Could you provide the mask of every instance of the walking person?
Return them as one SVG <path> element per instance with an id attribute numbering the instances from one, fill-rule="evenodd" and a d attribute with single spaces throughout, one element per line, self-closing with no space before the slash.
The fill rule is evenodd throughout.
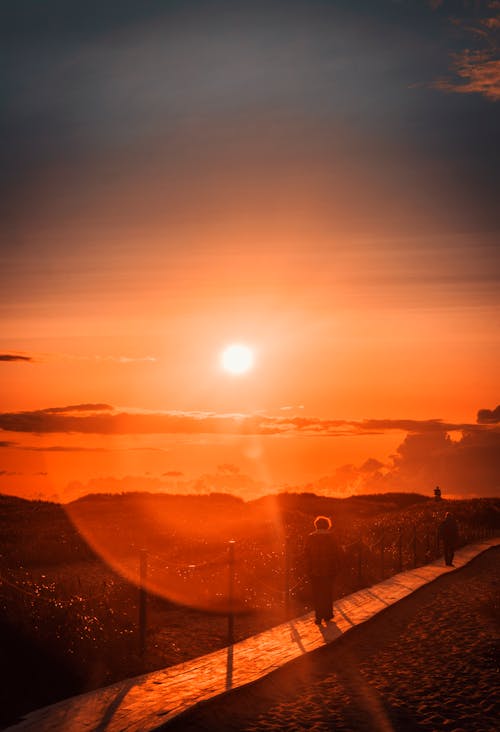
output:
<path id="1" fill-rule="evenodd" d="M 446 512 L 444 520 L 441 523 L 439 527 L 439 538 L 443 541 L 445 565 L 449 566 L 453 566 L 454 553 L 458 539 L 458 527 L 454 518 L 450 512 Z"/>
<path id="2" fill-rule="evenodd" d="M 307 572 L 309 577 L 316 624 L 320 625 L 323 620 L 329 622 L 333 617 L 333 580 L 338 568 L 339 560 L 339 548 L 336 540 L 331 530 L 331 520 L 324 516 L 318 516 L 314 521 L 315 530 L 306 538 L 306 554 Z"/>

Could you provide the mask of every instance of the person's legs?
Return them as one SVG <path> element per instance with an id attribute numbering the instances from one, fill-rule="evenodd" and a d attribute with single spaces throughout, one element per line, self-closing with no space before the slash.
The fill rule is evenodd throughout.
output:
<path id="1" fill-rule="evenodd" d="M 332 581 L 330 577 L 323 577 L 320 592 L 319 614 L 321 619 L 328 621 L 333 617 L 333 604 Z"/>
<path id="2" fill-rule="evenodd" d="M 453 559 L 454 554 L 453 549 L 453 547 L 449 544 L 445 544 L 444 547 L 444 556 L 446 565 L 451 566 Z"/>
<path id="3" fill-rule="evenodd" d="M 321 623 L 322 586 L 322 578 L 317 576 L 311 576 L 310 580 L 311 588 L 312 602 L 315 614 L 315 621 L 317 624 Z"/>
<path id="4" fill-rule="evenodd" d="M 310 576 L 312 601 L 315 613 L 315 623 L 320 624 L 323 619 L 327 621 L 332 619 L 333 615 L 333 587 L 332 578 L 328 576 Z"/>

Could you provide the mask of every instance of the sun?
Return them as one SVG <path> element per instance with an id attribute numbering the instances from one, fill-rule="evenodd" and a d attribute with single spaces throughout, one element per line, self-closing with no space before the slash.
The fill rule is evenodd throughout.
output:
<path id="1" fill-rule="evenodd" d="M 251 370 L 254 364 L 254 351 L 249 347 L 242 344 L 229 344 L 223 351 L 221 355 L 221 364 L 223 369 L 228 372 L 234 374 L 243 374 Z"/>

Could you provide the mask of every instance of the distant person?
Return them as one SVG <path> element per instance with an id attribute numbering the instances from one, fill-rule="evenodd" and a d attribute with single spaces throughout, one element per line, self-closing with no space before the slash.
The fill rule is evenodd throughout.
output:
<path id="1" fill-rule="evenodd" d="M 328 623 L 333 617 L 333 580 L 338 568 L 339 560 L 339 548 L 336 540 L 331 530 L 331 520 L 324 516 L 318 516 L 314 521 L 315 530 L 306 539 L 306 555 L 307 571 L 310 581 L 312 598 L 315 614 L 315 623 L 320 625 L 323 619 Z"/>
<path id="2" fill-rule="evenodd" d="M 450 512 L 446 512 L 444 520 L 441 523 L 439 527 L 439 538 L 443 541 L 445 564 L 448 566 L 453 566 L 454 553 L 458 539 L 458 527 L 454 518 Z"/>
<path id="3" fill-rule="evenodd" d="M 434 490 L 435 501 L 440 501 L 442 496 L 441 495 L 441 491 L 438 485 Z"/>

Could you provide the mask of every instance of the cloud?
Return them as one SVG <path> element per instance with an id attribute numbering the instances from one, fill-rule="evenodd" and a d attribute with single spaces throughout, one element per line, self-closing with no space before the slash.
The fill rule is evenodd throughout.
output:
<path id="1" fill-rule="evenodd" d="M 124 364 L 135 363 L 155 363 L 159 361 L 158 357 L 150 355 L 142 356 L 110 355 L 101 355 L 97 354 L 91 355 L 80 355 L 64 353 L 62 354 L 58 354 L 58 358 L 61 358 L 69 360 L 86 361 L 108 362 Z"/>
<path id="2" fill-rule="evenodd" d="M 11 432 L 43 434 L 50 433 L 111 434 L 208 434 L 277 435 L 328 436 L 334 437 L 376 434 L 391 430 L 420 433 L 483 429 L 482 425 L 443 422 L 439 419 L 422 420 L 400 419 L 370 419 L 359 421 L 339 420 L 300 416 L 276 417 L 259 414 L 219 414 L 199 412 L 119 412 L 109 405 L 97 403 L 46 408 L 42 410 L 4 413 L 0 414 L 0 429 Z"/>
<path id="3" fill-rule="evenodd" d="M 240 470 L 238 466 L 230 463 L 225 463 L 217 465 L 217 472 L 222 474 L 229 475 L 234 475 L 238 474 Z"/>
<path id="4" fill-rule="evenodd" d="M 391 486 L 403 485 L 403 490 L 429 490 L 432 485 L 439 484 L 446 493 L 454 494 L 500 495 L 500 431 L 491 429 L 482 431 L 465 431 L 459 441 L 452 440 L 445 434 L 408 435 L 398 449 L 393 459 L 393 466 L 383 480 Z"/>
<path id="5" fill-rule="evenodd" d="M 72 446 L 62 446 L 58 445 L 48 446 L 28 446 L 18 446 L 16 449 L 32 452 L 109 452 L 110 450 L 106 448 L 98 447 Z"/>
<path id="6" fill-rule="evenodd" d="M 7 362 L 33 362 L 33 358 L 30 356 L 21 355 L 17 354 L 12 354 L 2 353 L 0 356 L 0 361 Z"/>
<path id="7" fill-rule="evenodd" d="M 495 424 L 500 423 L 500 404 L 495 409 L 491 410 L 487 409 L 479 409 L 477 416 L 477 422 L 481 424 Z"/>
<path id="8" fill-rule="evenodd" d="M 440 485 L 444 496 L 500 496 L 500 430 L 487 429 L 480 431 L 465 431 L 459 440 L 452 440 L 446 432 L 429 432 L 408 434 L 385 465 L 371 457 L 359 467 L 350 464 L 341 466 L 332 475 L 321 477 L 306 488 L 318 493 L 343 495 L 392 492 L 416 492 L 430 495 L 435 485 Z"/>
<path id="9" fill-rule="evenodd" d="M 492 101 L 500 101 L 500 64 L 498 31 L 500 30 L 500 4 L 496 2 L 488 2 L 482 4 L 478 3 L 476 11 L 470 18 L 453 18 L 452 22 L 455 28 L 465 39 L 466 47 L 457 53 L 451 54 L 451 70 L 454 76 L 437 80 L 432 86 L 443 91 L 458 93 L 479 94 Z"/>
<path id="10" fill-rule="evenodd" d="M 10 441 L 0 441 L 0 448 L 11 448 L 16 446 L 17 444 L 16 442 Z"/>
<path id="11" fill-rule="evenodd" d="M 369 473 L 373 473 L 379 470 L 384 467 L 384 463 L 383 463 L 378 460 L 373 458 L 369 458 L 362 464 L 360 468 L 359 467 L 360 472 Z"/>
<path id="12" fill-rule="evenodd" d="M 449 431 L 453 431 L 465 429 L 474 429 L 476 426 L 472 424 L 462 423 L 455 423 L 445 422 L 440 419 L 417 420 L 409 419 L 368 419 L 357 423 L 350 422 L 353 425 L 357 425 L 359 430 L 364 432 L 371 431 L 376 431 L 399 430 L 407 432 L 424 433 L 434 432 L 445 433 Z"/>
<path id="13" fill-rule="evenodd" d="M 99 403 L 89 403 L 87 404 L 81 404 L 62 407 L 57 407 L 47 408 L 41 411 L 47 414 L 56 414 L 60 413 L 63 414 L 73 412 L 84 412 L 107 411 L 112 411 L 113 407 L 107 404 Z"/>
<path id="14" fill-rule="evenodd" d="M 459 79 L 440 79 L 433 84 L 434 88 L 445 91 L 459 93 L 478 93 L 493 101 L 500 101 L 500 59 L 495 58 L 492 52 L 467 50 L 462 53 L 453 55 L 452 69 Z"/>

